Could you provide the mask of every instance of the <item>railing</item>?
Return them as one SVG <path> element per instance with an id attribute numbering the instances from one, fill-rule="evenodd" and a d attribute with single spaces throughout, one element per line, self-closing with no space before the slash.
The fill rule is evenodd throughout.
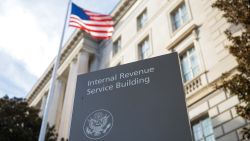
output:
<path id="1" fill-rule="evenodd" d="M 204 86 L 203 82 L 202 84 L 202 79 L 200 74 L 199 76 L 196 77 L 190 81 L 186 82 L 184 85 L 185 91 L 187 96 L 188 95 L 189 95 L 200 89 L 202 86 Z"/>

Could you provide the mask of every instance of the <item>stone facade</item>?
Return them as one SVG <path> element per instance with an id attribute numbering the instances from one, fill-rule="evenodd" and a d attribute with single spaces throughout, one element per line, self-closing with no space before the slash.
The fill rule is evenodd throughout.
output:
<path id="1" fill-rule="evenodd" d="M 238 116 L 235 110 L 235 106 L 240 103 L 239 102 L 238 98 L 235 96 L 231 96 L 227 94 L 222 90 L 218 90 L 213 92 L 206 97 L 200 100 L 200 101 L 189 107 L 189 116 L 191 120 L 191 122 L 202 115 L 207 114 L 211 118 L 214 131 L 214 133 L 216 140 L 221 141 L 236 141 L 240 140 L 241 136 L 239 131 L 241 127 L 245 126 L 248 122 L 239 116 Z"/>
<path id="2" fill-rule="evenodd" d="M 235 105 L 239 104 L 238 98 L 230 95 L 221 90 L 215 90 L 215 84 L 220 82 L 221 74 L 228 71 L 234 72 L 237 64 L 233 57 L 229 53 L 225 46 L 228 42 L 223 32 L 228 28 L 236 33 L 241 29 L 227 23 L 218 10 L 211 7 L 213 0 L 122 0 L 111 13 L 115 21 L 115 31 L 111 40 L 103 41 L 98 41 L 91 39 L 88 35 L 81 31 L 76 31 L 68 41 L 62 51 L 61 63 L 57 75 L 57 79 L 54 99 L 49 117 L 49 123 L 55 125 L 60 137 L 68 138 L 73 103 L 76 79 L 77 74 L 81 74 L 89 72 L 132 62 L 142 59 L 166 54 L 175 51 L 179 53 L 182 71 L 184 87 L 186 91 L 186 99 L 192 130 L 196 131 L 194 126 L 204 126 L 200 119 L 210 119 L 206 121 L 211 121 L 212 131 L 208 137 L 203 133 L 203 138 L 213 138 L 219 141 L 236 141 L 240 140 L 240 129 L 248 123 L 236 114 Z M 34 86 L 27 96 L 30 106 L 35 106 L 41 109 L 42 114 L 49 87 L 51 74 L 53 67 L 53 62 Z M 113 44 L 120 39 L 119 50 L 113 54 Z M 200 138 L 197 132 L 193 132 L 196 139 Z M 147 15 L 141 19 L 142 14 Z M 138 28 L 138 24 L 143 25 Z M 203 127 L 208 128 L 208 125 Z"/>

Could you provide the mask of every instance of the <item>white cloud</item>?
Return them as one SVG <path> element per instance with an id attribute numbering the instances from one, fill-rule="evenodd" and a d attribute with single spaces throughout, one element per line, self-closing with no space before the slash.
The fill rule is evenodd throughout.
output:
<path id="1" fill-rule="evenodd" d="M 54 35 L 55 36 L 48 36 L 46 32 L 39 26 L 39 22 L 36 18 L 32 13 L 32 12 L 25 8 L 20 6 L 17 1 L 16 5 L 11 1 L 4 4 L 7 8 L 10 5 L 12 5 L 4 14 L 0 15 L 0 32 L 1 30 L 0 39 L 1 39 L 0 46 L 4 50 L 9 53 L 17 59 L 23 61 L 30 72 L 38 77 L 42 73 L 55 54 L 57 42 L 58 38 Z"/>
<path id="2" fill-rule="evenodd" d="M 0 66 L 1 73 L 0 74 L 0 97 L 1 97 L 6 94 L 7 94 L 12 97 L 13 96 L 22 97 L 26 95 L 26 94 L 30 89 L 32 85 L 33 85 L 37 78 L 28 71 L 25 67 L 22 61 L 16 59 L 12 57 L 7 53 L 0 49 L 0 60 L 4 60 L 5 61 L 1 61 Z"/>
<path id="3" fill-rule="evenodd" d="M 92 11 L 97 12 L 108 14 L 109 14 L 109 13 L 115 6 L 120 0 L 79 0 L 75 3 L 79 3 L 79 7 L 80 6 L 83 8 L 85 8 Z"/>

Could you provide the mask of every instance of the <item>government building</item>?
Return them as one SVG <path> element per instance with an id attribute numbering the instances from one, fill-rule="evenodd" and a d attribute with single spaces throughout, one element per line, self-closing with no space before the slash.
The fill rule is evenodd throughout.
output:
<path id="1" fill-rule="evenodd" d="M 222 74 L 229 71 L 233 73 L 236 69 L 237 63 L 226 47 L 229 42 L 224 34 L 224 30 L 228 29 L 236 34 L 242 31 L 239 27 L 229 24 L 222 16 L 222 12 L 216 9 L 211 7 L 214 0 L 121 0 L 111 13 L 115 23 L 115 31 L 111 40 L 96 41 L 83 31 L 76 30 L 65 44 L 62 50 L 60 64 L 57 75 L 54 97 L 48 118 L 50 125 L 55 125 L 59 138 L 63 137 L 68 139 L 72 115 L 73 103 L 76 85 L 77 75 L 120 65 L 173 52 L 179 52 L 180 62 L 188 112 L 194 141 L 241 141 L 241 128 L 247 125 L 247 121 L 237 115 L 235 107 L 239 102 L 238 98 L 229 94 L 222 89 L 216 89 L 216 84 L 220 83 Z M 49 66 L 30 91 L 27 96 L 29 105 L 40 109 L 42 116 L 44 109 L 49 89 L 54 60 Z"/>

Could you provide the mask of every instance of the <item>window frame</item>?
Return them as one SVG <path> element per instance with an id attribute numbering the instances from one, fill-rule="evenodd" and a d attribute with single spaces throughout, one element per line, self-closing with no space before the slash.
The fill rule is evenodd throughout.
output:
<path id="1" fill-rule="evenodd" d="M 167 19 L 169 19 L 169 23 L 171 31 L 172 35 L 173 34 L 178 31 L 183 27 L 189 23 L 192 19 L 192 17 L 191 10 L 189 5 L 188 0 L 181 0 L 176 3 L 174 8 L 170 10 L 169 15 L 168 13 L 169 18 Z M 173 14 L 175 11 L 179 11 L 181 10 L 181 6 L 184 5 L 185 5 L 186 9 L 187 20 L 184 22 L 182 22 L 182 18 L 180 18 L 181 22 L 180 26 L 177 29 L 175 26 L 173 18 Z M 182 17 L 181 15 L 180 17 Z"/>
<path id="2" fill-rule="evenodd" d="M 147 23 L 148 19 L 148 11 L 146 7 L 137 17 L 136 20 L 137 31 L 141 30 L 145 25 Z M 141 23 L 141 18 L 142 20 L 144 13 L 146 15 L 146 19 L 145 19 L 144 23 Z"/>
<path id="3" fill-rule="evenodd" d="M 198 53 L 198 49 L 196 48 L 194 44 L 190 44 L 192 45 L 188 45 L 190 46 L 188 47 L 179 54 L 180 61 L 181 71 L 183 78 L 183 82 L 186 83 L 193 80 L 195 78 L 201 74 L 202 70 L 201 62 L 200 61 L 200 57 Z M 188 67 L 188 69 L 191 73 L 191 78 L 187 80 L 186 79 L 185 75 L 187 75 L 184 72 L 184 68 L 182 64 L 183 62 L 182 60 L 183 56 L 187 56 L 188 62 L 189 69 Z M 197 66 L 194 67 L 198 67 L 199 70 L 198 71 L 196 75 L 193 69 L 192 63 L 191 62 L 191 58 L 193 54 L 190 55 L 190 50 L 193 49 L 194 49 L 194 53 L 196 56 L 197 62 Z"/>
<path id="4" fill-rule="evenodd" d="M 204 114 L 201 116 L 197 118 L 193 121 L 191 123 L 191 128 L 193 136 L 193 140 L 196 141 L 200 141 L 205 140 L 209 137 L 213 136 L 214 140 L 216 140 L 215 138 L 215 134 L 212 122 L 212 120 L 207 113 L 205 114 Z M 210 124 L 212 132 L 206 135 L 205 135 L 204 131 L 205 133 L 205 127 L 204 129 L 203 122 L 207 120 L 208 120 L 209 118 L 209 120 L 211 124 Z M 196 138 L 196 133 L 194 131 L 194 126 L 195 126 L 198 125 L 201 127 L 202 134 L 202 138 L 197 140 L 196 140 L 195 136 Z"/>
<path id="5" fill-rule="evenodd" d="M 137 45 L 138 55 L 138 60 L 142 60 L 150 57 L 153 51 L 152 45 L 151 44 L 149 35 L 145 36 Z M 145 52 L 142 52 L 143 45 L 147 40 L 149 47 Z M 142 57 L 142 53 L 143 53 L 147 52 L 148 50 L 148 55 L 146 57 Z"/>
<path id="6" fill-rule="evenodd" d="M 117 55 L 122 48 L 122 43 L 121 36 L 120 36 L 113 42 L 112 47 L 112 55 L 113 57 Z"/>

